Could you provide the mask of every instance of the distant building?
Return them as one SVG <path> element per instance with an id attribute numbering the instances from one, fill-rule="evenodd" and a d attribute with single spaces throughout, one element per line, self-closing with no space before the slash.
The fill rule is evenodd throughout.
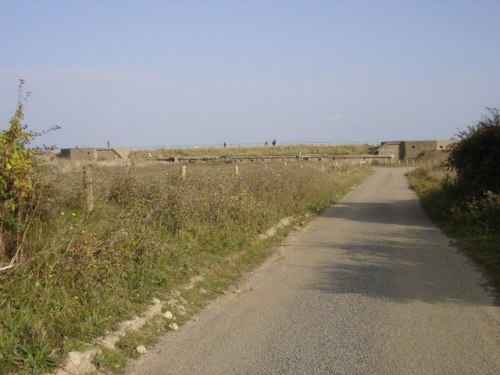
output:
<path id="1" fill-rule="evenodd" d="M 426 141 L 394 141 L 382 142 L 377 152 L 378 155 L 392 155 L 396 160 L 417 158 L 422 153 L 426 151 L 444 150 L 456 141 L 450 140 L 443 140 L 439 141 L 433 140 L 428 140 Z"/>
<path id="2" fill-rule="evenodd" d="M 400 155 L 401 156 L 403 152 L 402 147 L 402 142 L 400 141 L 390 141 L 386 142 L 382 142 L 380 147 L 378 148 L 377 153 L 379 155 L 392 155 L 394 159 L 401 159 Z"/>
<path id="3" fill-rule="evenodd" d="M 67 158 L 72 160 L 83 161 L 105 160 L 109 160 L 128 159 L 130 152 L 129 148 L 68 148 L 66 149 L 61 149 L 61 157 Z"/>

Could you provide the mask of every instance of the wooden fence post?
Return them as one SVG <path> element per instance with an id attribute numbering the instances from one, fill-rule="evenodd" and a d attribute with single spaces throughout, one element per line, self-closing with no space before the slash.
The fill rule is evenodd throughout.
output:
<path id="1" fill-rule="evenodd" d="M 93 184 L 93 176 L 91 167 L 90 165 L 87 167 L 83 166 L 83 181 L 84 185 L 85 203 L 85 208 L 87 212 L 92 212 L 94 208 Z"/>
<path id="2" fill-rule="evenodd" d="M 182 167 L 182 178 L 185 179 L 186 177 L 187 172 L 187 168 L 184 164 Z"/>
<path id="3" fill-rule="evenodd" d="M 237 164 L 235 167 L 235 173 L 237 177 L 239 174 L 239 167 Z"/>

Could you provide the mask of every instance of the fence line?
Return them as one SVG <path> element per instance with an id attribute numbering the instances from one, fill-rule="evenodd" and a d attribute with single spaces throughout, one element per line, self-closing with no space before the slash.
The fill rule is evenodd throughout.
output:
<path id="1" fill-rule="evenodd" d="M 141 169 L 146 167 L 136 167 L 124 166 L 122 173 L 107 170 L 108 167 L 98 168 L 94 165 L 90 164 L 82 167 L 80 172 L 65 172 L 58 174 L 58 177 L 63 177 L 68 174 L 76 177 L 77 173 L 81 173 L 83 181 L 83 191 L 79 189 L 83 194 L 82 201 L 86 212 L 92 212 L 95 205 L 95 201 L 96 187 L 99 195 L 108 188 L 112 183 L 111 178 L 128 176 L 128 172 L 133 171 L 131 175 L 140 178 L 148 176 L 171 176 L 176 175 L 185 180 L 187 179 L 189 166 L 176 164 L 165 164 L 166 168 L 162 168 L 154 171 Z M 320 158 L 318 163 L 308 163 L 306 158 L 295 158 L 301 169 L 304 164 L 312 166 L 317 166 L 318 173 L 323 173 L 327 170 L 326 165 L 330 165 L 341 170 L 359 167 L 365 167 L 369 164 L 362 160 L 358 163 L 351 161 L 355 158 Z M 426 166 L 437 165 L 437 159 L 419 160 L 397 160 L 382 159 L 385 165 L 396 165 L 417 166 Z M 233 161 L 234 167 L 225 170 L 234 170 L 230 175 L 237 177 L 240 175 L 240 164 Z M 279 157 L 271 160 L 275 161 L 281 161 L 280 165 L 287 167 L 289 159 Z M 76 181 L 71 182 L 65 182 L 64 187 L 73 186 Z M 251 169 L 253 163 L 243 164 Z M 153 167 L 161 166 L 161 164 L 157 164 Z M 192 164 L 195 165 L 200 166 L 200 164 Z M 347 162 L 350 159 L 351 163 Z"/>

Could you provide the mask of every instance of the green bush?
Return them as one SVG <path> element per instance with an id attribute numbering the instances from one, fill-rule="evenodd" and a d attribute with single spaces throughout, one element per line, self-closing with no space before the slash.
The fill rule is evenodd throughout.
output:
<path id="1" fill-rule="evenodd" d="M 457 173 L 457 183 L 464 191 L 470 194 L 481 194 L 487 191 L 495 193 L 500 193 L 500 114 L 497 108 L 488 108 L 489 116 L 484 116 L 483 119 L 473 126 L 469 126 L 468 129 L 459 133 L 459 141 L 452 147 L 449 159 L 449 164 Z"/>
<path id="2" fill-rule="evenodd" d="M 21 258 L 25 244 L 25 240 L 31 212 L 30 207 L 33 189 L 31 173 L 34 152 L 26 147 L 32 138 L 31 134 L 22 123 L 23 117 L 23 97 L 22 86 L 25 82 L 21 79 L 19 87 L 19 98 L 16 108 L 15 114 L 10 121 L 10 126 L 8 130 L 0 132 L 0 265 L 7 262 L 14 263 Z"/>
<path id="3" fill-rule="evenodd" d="M 50 188 L 33 177 L 36 150 L 28 146 L 33 139 L 48 132 L 59 129 L 58 125 L 43 132 L 38 133 L 27 130 L 27 126 L 22 124 L 24 117 L 24 106 L 30 94 L 23 91 L 25 81 L 20 79 L 19 92 L 15 113 L 10 122 L 9 129 L 0 132 L 0 268 L 4 269 L 13 267 L 24 259 L 29 257 L 32 244 L 27 240 L 28 234 L 32 227 L 33 222 L 44 216 L 44 206 L 41 201 L 41 194 L 50 195 Z"/>

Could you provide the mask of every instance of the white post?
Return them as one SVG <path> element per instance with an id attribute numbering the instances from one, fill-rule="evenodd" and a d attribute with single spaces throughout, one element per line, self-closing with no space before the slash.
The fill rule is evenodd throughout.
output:
<path id="1" fill-rule="evenodd" d="M 85 195 L 85 207 L 87 212 L 92 212 L 94 207 L 93 186 L 93 178 L 91 166 L 90 165 L 87 167 L 83 167 L 83 179 Z"/>

